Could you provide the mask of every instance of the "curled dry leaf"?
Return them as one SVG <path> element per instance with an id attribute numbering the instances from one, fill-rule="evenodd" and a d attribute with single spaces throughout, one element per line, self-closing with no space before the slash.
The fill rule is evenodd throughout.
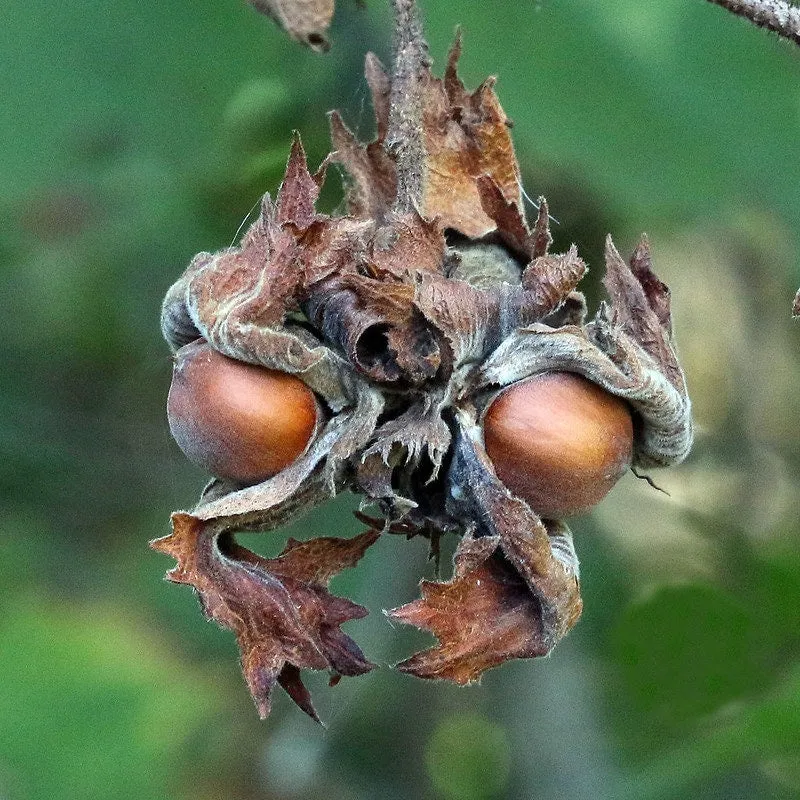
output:
<path id="1" fill-rule="evenodd" d="M 504 660 L 547 654 L 577 621 L 581 611 L 578 563 L 569 530 L 562 521 L 545 519 L 501 482 L 483 444 L 484 413 L 504 388 L 543 372 L 575 372 L 626 402 L 632 417 L 631 467 L 677 464 L 687 455 L 692 439 L 690 404 L 674 346 L 668 290 L 654 274 L 646 238 L 627 263 L 608 239 L 605 281 L 610 297 L 590 320 L 578 284 L 586 269 L 575 248 L 552 254 L 548 206 L 542 197 L 533 227 L 525 220 L 517 164 L 506 119 L 490 81 L 469 93 L 456 75 L 460 40 L 450 54 L 443 79 L 434 77 L 412 0 L 395 0 L 397 31 L 391 76 L 371 54 L 365 64 L 377 121 L 377 139 L 361 144 L 335 112 L 329 117 L 334 151 L 316 174 L 310 171 L 299 139 L 295 140 L 276 202 L 265 195 L 258 218 L 236 247 L 198 255 L 165 297 L 162 318 L 163 333 L 174 351 L 199 337 L 231 358 L 296 375 L 316 393 L 327 413 L 305 450 L 284 471 L 253 487 L 215 480 L 192 512 L 173 515 L 173 533 L 153 545 L 179 561 L 169 578 L 195 586 L 207 614 L 234 631 L 240 644 L 245 675 L 262 715 L 268 713 L 271 688 L 278 682 L 307 713 L 316 716 L 300 678 L 301 669 L 325 669 L 335 676 L 360 674 L 372 666 L 338 625 L 365 613 L 363 608 L 327 592 L 327 580 L 346 566 L 352 566 L 383 531 L 426 536 L 435 554 L 441 535 L 461 536 L 451 580 L 422 582 L 423 598 L 390 612 L 392 617 L 431 630 L 440 644 L 401 663 L 402 671 L 468 683 Z M 345 489 L 380 510 L 380 520 L 362 515 L 373 531 L 348 541 L 326 539 L 290 544 L 278 559 L 262 559 L 234 543 L 235 531 L 268 531 Z M 314 209 L 329 160 L 346 170 L 348 214 L 328 217 Z"/>

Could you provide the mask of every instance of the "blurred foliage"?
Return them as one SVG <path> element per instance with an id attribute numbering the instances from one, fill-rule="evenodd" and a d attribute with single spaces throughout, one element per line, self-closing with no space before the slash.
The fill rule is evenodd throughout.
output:
<path id="1" fill-rule="evenodd" d="M 156 324 L 161 295 L 194 253 L 230 244 L 263 192 L 277 189 L 293 129 L 300 129 L 313 164 L 328 152 L 325 111 L 335 106 L 365 136 L 373 124 L 360 67 L 367 48 L 388 60 L 388 3 L 339 4 L 328 56 L 301 49 L 243 3 L 153 0 L 129 4 L 82 0 L 65 5 L 11 0 L 0 28 L 0 57 L 7 113 L 1 116 L 0 259 L 7 312 L 2 318 L 0 577 L 4 597 L 0 628 L 0 796 L 9 800 L 93 798 L 486 798 L 791 798 L 800 794 L 800 514 L 800 332 L 788 313 L 800 276 L 800 51 L 699 0 L 499 0 L 495 4 L 423 2 L 432 52 L 441 65 L 457 22 L 465 28 L 464 76 L 469 86 L 496 72 L 500 97 L 511 118 L 528 194 L 549 197 L 559 249 L 575 241 L 592 266 L 592 300 L 598 299 L 603 236 L 610 230 L 625 251 L 644 228 L 650 234 L 660 274 L 673 288 L 676 325 L 697 413 L 698 444 L 686 466 L 655 478 L 670 497 L 627 477 L 591 517 L 574 521 L 586 603 L 583 621 L 549 660 L 510 664 L 471 689 L 421 683 L 385 670 L 317 692 L 326 732 L 280 701 L 267 724 L 259 724 L 238 672 L 232 638 L 204 622 L 191 594 L 161 582 L 166 560 L 146 550 L 146 541 L 165 532 L 170 509 L 191 506 L 204 480 L 170 442 L 163 410 L 171 363 Z M 375 612 L 351 627 L 372 659 L 390 664 L 426 641 L 422 633 L 390 628 L 379 612 L 415 597 L 418 576 L 428 570 L 424 543 L 389 536 L 335 586 Z M 276 553 L 285 536 L 354 533 L 353 498 L 344 498 L 256 545 Z M 330 210 L 342 200 L 334 171 L 322 199 Z"/>
<path id="2" fill-rule="evenodd" d="M 204 725 L 209 724 L 212 710 L 222 699 L 208 677 L 170 656 L 163 641 L 152 642 L 150 633 L 137 629 L 127 609 L 83 604 L 63 605 L 24 595 L 6 609 L 0 631 L 4 647 L 0 661 L 5 687 L 0 699 L 3 724 L 0 740 L 3 756 L 3 777 L 11 796 L 36 798 L 71 797 L 163 798 L 166 788 L 179 797 L 192 797 L 180 788 L 181 776 L 191 785 L 193 777 L 185 774 L 189 759 L 196 756 L 189 739 Z"/>
<path id="3" fill-rule="evenodd" d="M 456 800 L 484 800 L 495 797 L 501 797 L 508 781 L 510 766 L 510 755 L 507 735 L 503 727 L 481 715 L 450 715 L 439 723 L 432 734 L 426 750 L 426 763 L 433 785 L 444 797 Z"/>

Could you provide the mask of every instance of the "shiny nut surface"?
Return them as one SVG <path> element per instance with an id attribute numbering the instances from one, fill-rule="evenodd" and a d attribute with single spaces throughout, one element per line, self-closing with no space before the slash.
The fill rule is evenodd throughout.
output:
<path id="1" fill-rule="evenodd" d="M 171 432 L 180 448 L 188 458 L 214 475 L 247 484 L 259 483 L 283 470 L 304 452 L 316 428 L 318 405 L 314 395 L 304 383 L 294 376 L 232 359 L 214 350 L 203 339 L 183 347 L 176 353 L 172 381 L 168 401 L 168 417 Z"/>
<path id="2" fill-rule="evenodd" d="M 557 518 L 585 512 L 598 503 L 610 490 L 632 463 L 633 425 L 629 407 L 624 401 L 579 375 L 563 372 L 552 372 L 538 375 L 509 387 L 492 402 L 484 417 L 484 436 L 486 449 L 499 478 L 516 495 L 524 499 L 542 517 Z"/>

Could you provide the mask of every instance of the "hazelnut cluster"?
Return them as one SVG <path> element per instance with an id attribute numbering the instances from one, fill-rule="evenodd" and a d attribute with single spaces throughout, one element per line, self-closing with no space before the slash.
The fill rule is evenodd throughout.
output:
<path id="1" fill-rule="evenodd" d="M 588 511 L 602 499 L 631 465 L 633 442 L 633 421 L 629 404 L 573 372 L 543 372 L 502 390 L 486 409 L 482 421 L 485 448 L 496 474 L 509 490 L 526 501 L 543 518 L 561 518 Z M 173 378 L 168 400 L 168 416 L 173 437 L 188 458 L 217 477 L 245 485 L 258 484 L 278 474 L 304 454 L 325 416 L 312 391 L 298 377 L 232 359 L 214 350 L 202 339 L 179 348 L 175 355 Z"/>
<path id="2" fill-rule="evenodd" d="M 450 580 L 421 582 L 422 598 L 389 612 L 393 618 L 433 631 L 440 643 L 397 665 L 413 675 L 469 683 L 504 660 L 545 655 L 576 622 L 581 612 L 577 556 L 563 518 L 586 511 L 602 499 L 629 467 L 664 466 L 682 461 L 691 446 L 692 426 L 684 378 L 673 346 L 668 289 L 654 276 L 646 238 L 626 264 L 608 238 L 605 281 L 610 297 L 588 321 L 585 299 L 576 287 L 587 269 L 574 247 L 554 255 L 544 198 L 533 226 L 525 219 L 519 171 L 505 117 L 490 80 L 468 93 L 456 74 L 461 42 L 453 46 L 443 78 L 434 78 L 412 0 L 396 0 L 395 64 L 390 76 L 371 54 L 365 64 L 377 120 L 377 140 L 360 144 L 335 112 L 330 117 L 334 151 L 312 175 L 299 140 L 295 141 L 276 203 L 265 195 L 259 217 L 237 247 L 198 255 L 165 297 L 161 327 L 176 356 L 168 414 L 173 435 L 187 456 L 215 476 L 193 511 L 173 514 L 173 533 L 153 544 L 179 562 L 167 577 L 194 586 L 208 615 L 235 632 L 241 649 L 244 673 L 262 716 L 269 712 L 271 690 L 277 682 L 311 717 L 315 715 L 300 669 L 325 669 L 337 677 L 362 673 L 374 667 L 339 625 L 367 611 L 327 590 L 329 578 L 357 561 L 383 532 L 428 537 L 434 551 L 442 534 L 460 536 Z M 235 531 L 271 529 L 345 489 L 357 493 L 379 516 L 358 515 L 370 530 L 352 539 L 323 538 L 289 544 L 277 559 L 264 559 L 235 542 Z M 328 217 L 314 207 L 330 161 L 341 163 L 348 175 L 348 214 Z"/>

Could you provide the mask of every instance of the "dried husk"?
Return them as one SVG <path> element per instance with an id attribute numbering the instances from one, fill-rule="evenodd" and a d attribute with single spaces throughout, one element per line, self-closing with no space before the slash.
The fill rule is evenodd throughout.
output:
<path id="1" fill-rule="evenodd" d="M 242 647 L 245 674 L 261 715 L 268 714 L 271 688 L 279 682 L 308 714 L 316 715 L 298 674 L 300 669 L 328 669 L 335 675 L 359 674 L 372 666 L 337 625 L 364 610 L 326 592 L 327 577 L 354 563 L 377 536 L 377 530 L 355 539 L 346 564 L 339 556 L 342 544 L 315 549 L 322 573 L 311 579 L 302 558 L 287 572 L 285 561 L 260 559 L 232 542 L 235 530 L 271 530 L 336 493 L 350 489 L 381 510 L 384 532 L 394 525 L 436 540 L 447 532 L 462 536 L 451 581 L 422 583 L 423 598 L 389 613 L 396 619 L 433 630 L 440 643 L 398 665 L 407 673 L 468 683 L 505 659 L 545 655 L 576 622 L 581 610 L 577 559 L 568 528 L 558 520 L 543 520 L 500 482 L 484 449 L 481 421 L 486 406 L 499 389 L 544 371 L 574 371 L 627 401 L 635 417 L 634 465 L 646 468 L 679 463 L 693 441 L 690 406 L 673 339 L 668 290 L 654 275 L 646 237 L 627 264 L 607 241 L 605 282 L 610 298 L 587 323 L 585 299 L 576 288 L 586 269 L 575 248 L 553 255 L 544 199 L 532 230 L 524 217 L 517 163 L 505 118 L 490 80 L 469 94 L 455 74 L 461 41 L 453 47 L 443 80 L 431 75 L 425 45 L 414 32 L 415 18 L 400 13 L 396 63 L 391 77 L 371 55 L 365 63 L 377 120 L 377 140 L 358 143 L 336 112 L 330 117 L 334 160 L 348 171 L 348 214 L 331 218 L 314 210 L 327 165 L 312 175 L 296 138 L 276 204 L 266 195 L 258 218 L 236 248 L 198 255 L 166 296 L 162 317 L 163 334 L 174 350 L 199 336 L 230 357 L 298 375 L 325 402 L 332 415 L 303 456 L 280 474 L 256 486 L 242 487 L 215 480 L 192 512 L 173 515 L 173 533 L 153 545 L 179 560 L 169 578 L 195 586 L 206 613 L 234 630 Z M 287 620 L 288 605 L 275 602 L 276 590 L 317 609 L 307 621 Z M 402 139 L 412 121 L 416 133 Z"/>

